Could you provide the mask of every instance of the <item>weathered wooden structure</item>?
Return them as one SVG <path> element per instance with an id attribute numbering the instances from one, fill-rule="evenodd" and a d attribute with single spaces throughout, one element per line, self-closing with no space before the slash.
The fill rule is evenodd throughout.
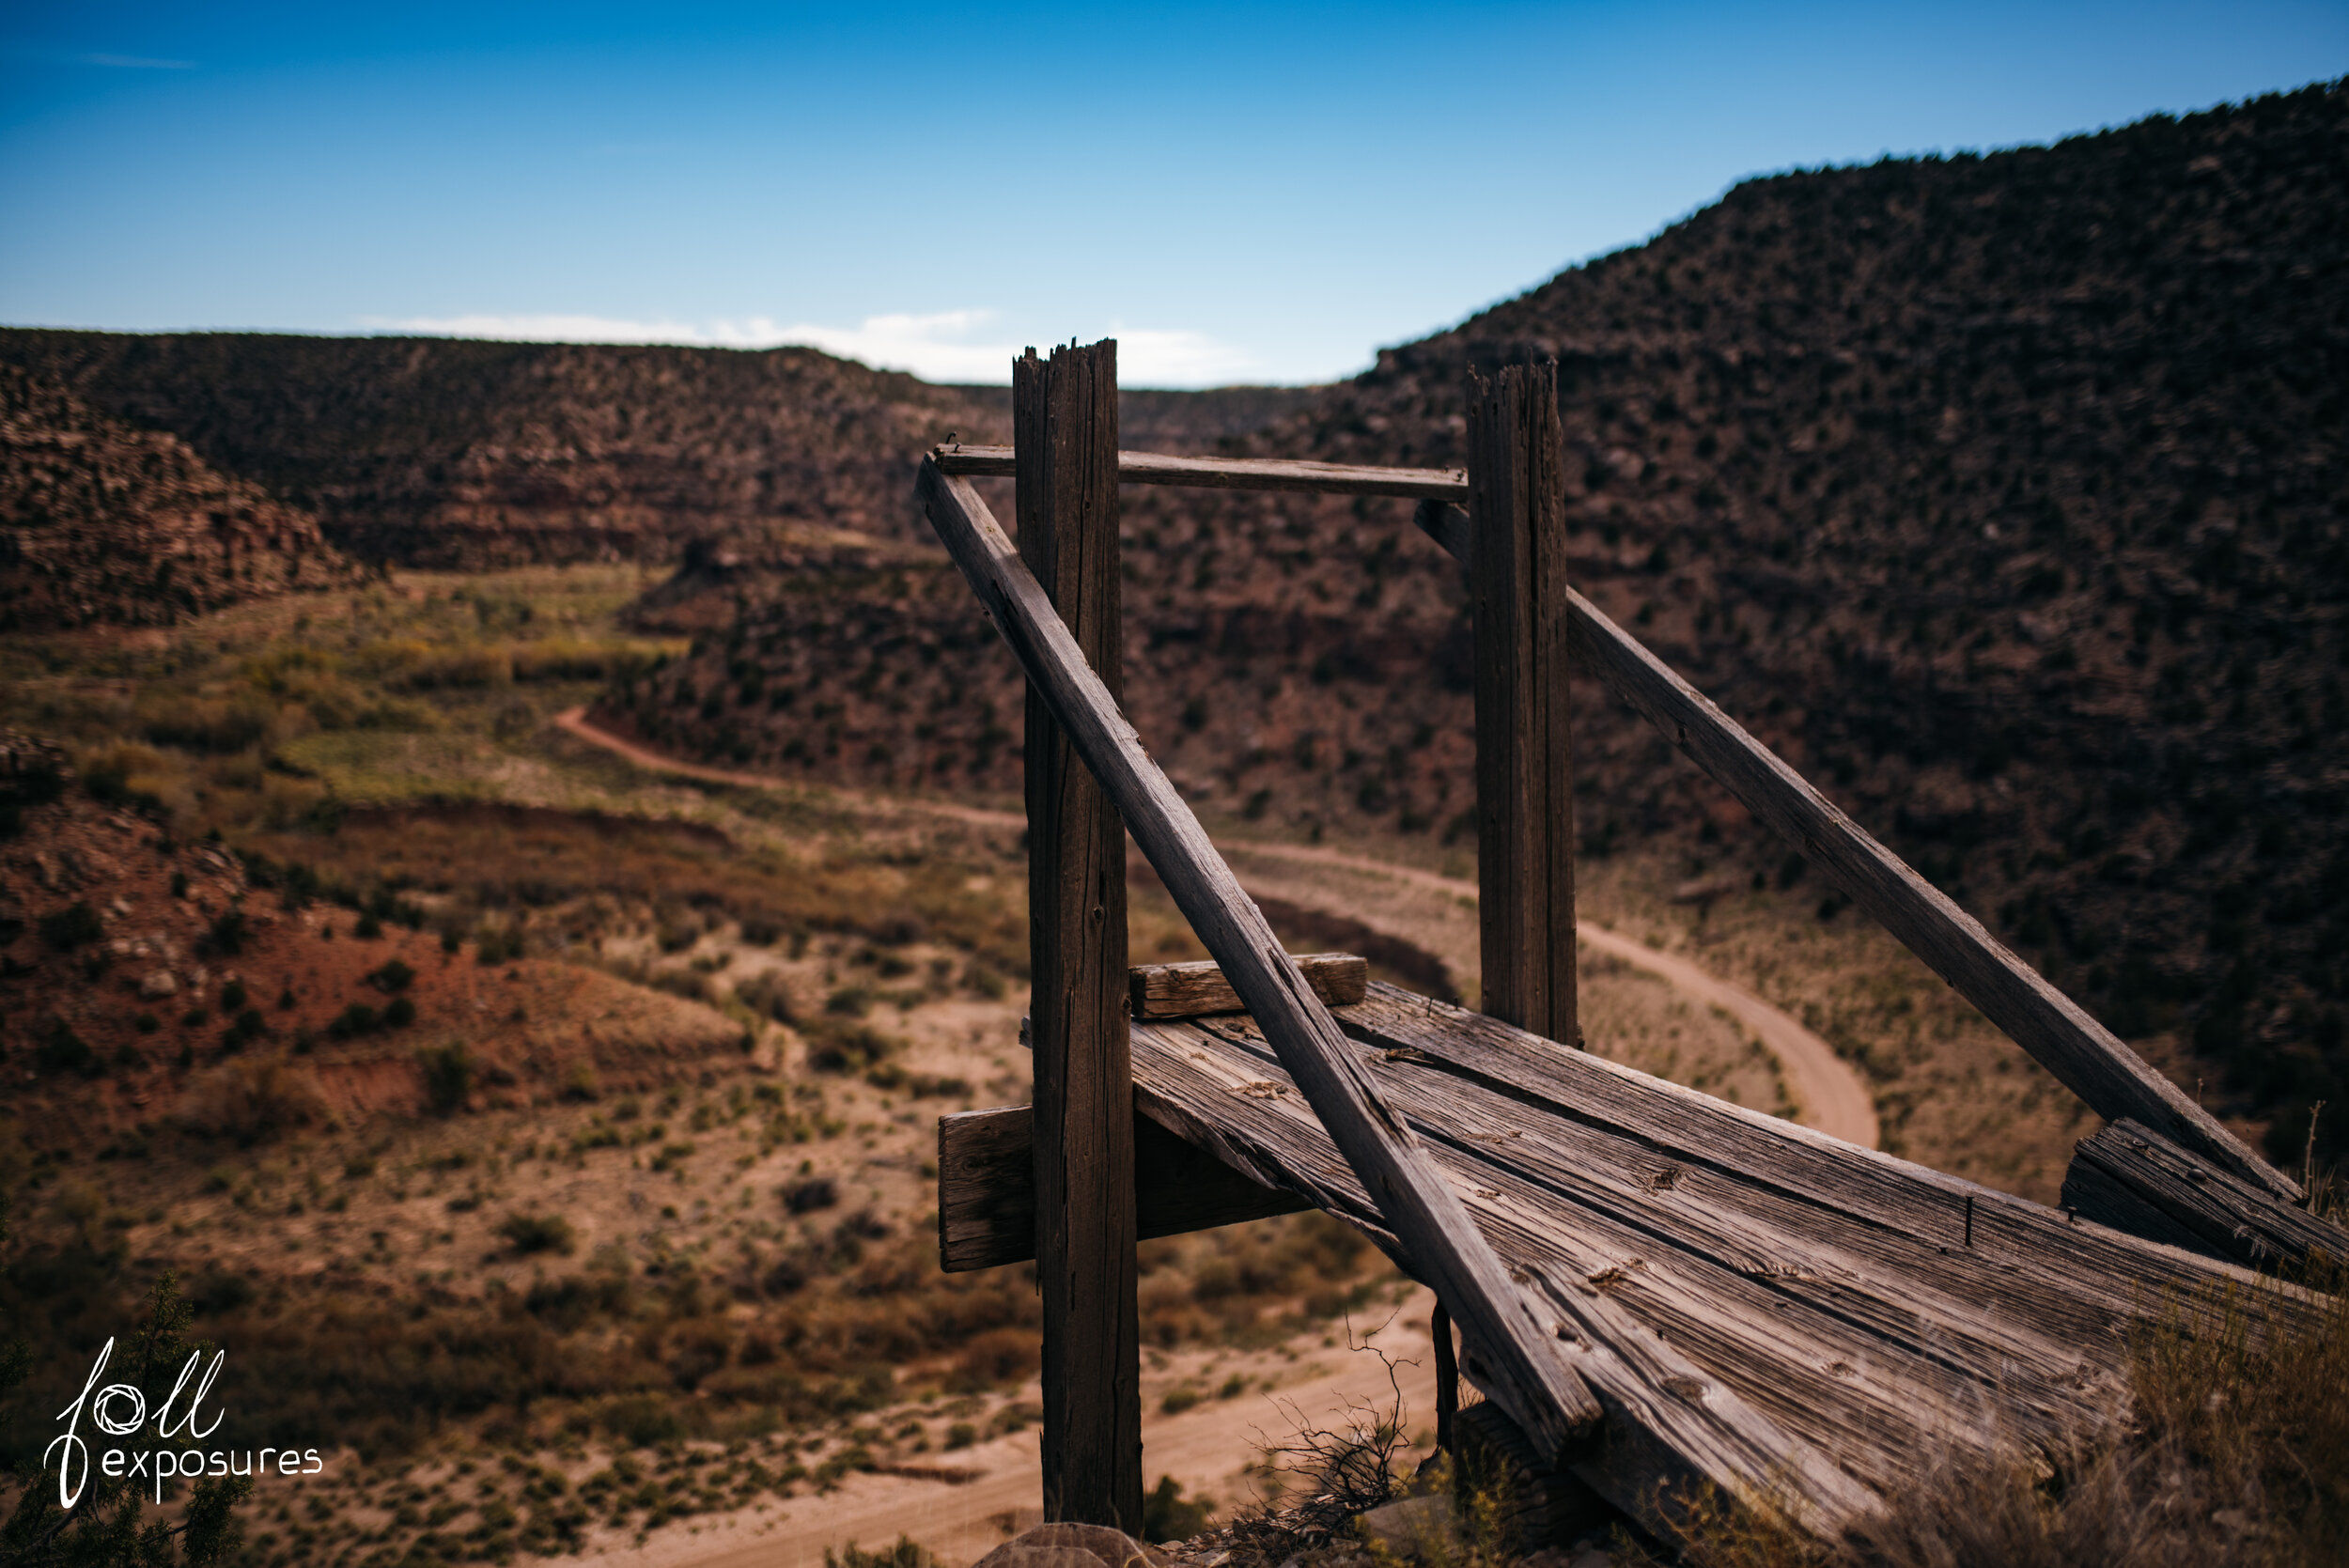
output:
<path id="1" fill-rule="evenodd" d="M 1467 473 L 1153 456 L 1116 451 L 1112 344 L 1019 363 L 1013 449 L 937 449 L 921 467 L 922 505 L 1028 675 L 1036 1102 L 941 1122 L 941 1254 L 950 1269 L 1035 1258 L 1044 1295 L 1047 1514 L 1136 1527 L 1141 1495 L 1132 1282 L 1134 1239 L 1315 1205 L 1355 1223 L 1434 1292 L 1463 1338 L 1462 1367 L 1550 1465 L 1656 1525 L 1688 1484 L 1708 1482 L 1830 1534 L 1941 1453 L 2055 1439 L 2122 1410 L 2128 1327 L 2165 1302 L 2232 1285 L 2254 1320 L 2291 1321 L 2314 1299 L 2247 1267 L 2349 1249 L 2349 1236 L 2306 1214 L 2295 1188 L 1589 603 L 1564 581 L 1560 440 L 1548 371 L 1521 365 L 1470 382 Z M 1469 570 L 1475 617 L 1485 1013 L 1472 1014 L 1287 955 L 1125 720 L 1118 705 L 1115 488 L 1122 481 L 1330 491 L 1419 499 L 1419 523 Z M 1568 660 L 1638 709 L 2114 1126 L 2083 1143 L 2061 1209 L 2049 1209 L 1707 1097 L 1576 1051 Z M 1214 976 L 1125 969 L 1120 820 L 1216 959 Z M 1022 544 L 1003 536 L 969 477 L 1016 477 Z"/>

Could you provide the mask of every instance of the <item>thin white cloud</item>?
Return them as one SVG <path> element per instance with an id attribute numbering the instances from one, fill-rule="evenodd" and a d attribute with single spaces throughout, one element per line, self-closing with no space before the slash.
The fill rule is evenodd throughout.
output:
<path id="1" fill-rule="evenodd" d="M 783 325 L 764 317 L 692 323 L 669 319 L 640 320 L 586 315 L 534 314 L 363 318 L 362 324 L 373 330 L 514 341 L 663 343 L 750 349 L 802 345 L 882 368 L 906 371 L 934 381 L 1003 383 L 1021 345 L 993 339 L 988 329 L 996 313 L 978 309 L 925 314 L 896 313 L 868 317 L 853 328 L 804 323 Z M 1199 386 L 1230 383 L 1255 369 L 1254 361 L 1243 351 L 1194 331 L 1118 330 L 1120 380 L 1128 385 Z"/>
<path id="2" fill-rule="evenodd" d="M 179 70 L 195 69 L 195 62 L 180 60 L 131 56 L 109 54 L 86 54 L 76 57 L 79 63 L 109 69 Z"/>

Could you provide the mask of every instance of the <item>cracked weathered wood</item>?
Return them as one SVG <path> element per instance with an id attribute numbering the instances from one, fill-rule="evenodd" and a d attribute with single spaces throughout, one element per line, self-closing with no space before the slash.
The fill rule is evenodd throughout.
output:
<path id="1" fill-rule="evenodd" d="M 1470 371 L 1466 389 L 1468 464 L 1478 548 L 1470 570 L 1473 613 L 1476 801 L 1482 1011 L 1560 1043 L 1579 1046 L 1572 774 L 1563 435 L 1557 411 L 1554 366 L 1510 365 L 1489 380 Z"/>
<path id="2" fill-rule="evenodd" d="M 1422 470 L 1289 460 L 1198 458 L 1125 451 L 1118 453 L 1119 477 L 1122 482 L 1193 487 L 1466 501 L 1469 493 L 1468 478 L 1460 470 Z M 1018 470 L 1013 447 L 959 445 L 934 448 L 929 457 L 944 474 L 972 477 L 1013 477 Z"/>
<path id="3" fill-rule="evenodd" d="M 2297 1184 L 2259 1157 L 2158 1071 L 1994 938 L 1976 921 L 1894 855 L 1582 596 L 1567 590 L 1568 620 L 1577 663 L 1650 721 L 1699 767 L 1764 821 L 2097 1113 L 2109 1120 L 2135 1119 L 2286 1201 L 2301 1197 Z M 1422 505 L 1415 520 L 1474 574 L 1470 521 L 1450 507 Z"/>
<path id="4" fill-rule="evenodd" d="M 2284 1202 L 2133 1122 L 2123 1119 L 2078 1143 L 2062 1187 L 2062 1203 L 2084 1217 L 2121 1230 L 2256 1267 L 2304 1266 L 2319 1252 L 2337 1264 L 2349 1263 L 2349 1231 Z"/>
<path id="5" fill-rule="evenodd" d="M 1023 1262 L 1035 1256 L 1033 1106 L 1020 1105 L 949 1114 L 939 1119 L 939 1232 L 941 1268 L 948 1273 Z M 1134 1199 L 1138 1235 L 1144 1240 L 1300 1211 L 1312 1206 L 1297 1194 L 1257 1184 L 1141 1115 L 1134 1127 L 1135 1166 Z"/>
<path id="6" fill-rule="evenodd" d="M 1595 1290 L 1699 1370 L 1657 1374 L 1719 1381 L 1790 1436 L 1880 1491 L 1917 1482 L 1936 1453 L 1998 1440 L 2051 1441 L 2126 1409 L 2126 1333 L 2168 1304 L 2227 1293 L 2258 1324 L 2303 1323 L 2320 1308 L 2310 1296 L 2219 1262 L 2139 1239 L 1564 1048 L 1491 1019 L 1374 983 L 1364 1002 L 1336 1015 L 1348 1035 L 1372 1049 L 1367 1070 L 1440 1162 L 1501 1256 L 1555 1299 Z M 1146 1114 L 1260 1181 L 1287 1187 L 1362 1228 L 1408 1270 L 1417 1269 L 1288 1081 L 1250 1017 L 1135 1025 L 1137 1101 Z M 1652 1504 L 1656 1482 L 1706 1475 L 1672 1448 L 1617 1446 L 1577 1470 L 1633 1512 Z"/>
<path id="7" fill-rule="evenodd" d="M 1131 1015 L 1138 1018 L 1190 1017 L 1244 1010 L 1237 995 L 1214 961 L 1137 966 L 1129 970 Z M 1297 967 L 1317 997 L 1329 1007 L 1346 1005 L 1362 1001 L 1367 981 L 1367 961 L 1360 955 L 1338 953 L 1297 955 Z"/>
<path id="8" fill-rule="evenodd" d="M 1116 811 L 1042 701 L 1027 697 L 1024 750 L 1034 1051 L 1034 1236 L 1042 1308 L 1042 1468 L 1044 1517 L 1140 1530 L 1143 1502 L 1132 1094 L 1125 1002 L 1127 962 L 1125 831 Z M 1122 690 L 1115 343 L 1055 349 L 1048 361 L 1030 352 L 1014 364 L 1013 423 L 1021 457 L 1016 494 L 1021 536 L 1036 583 L 1112 697 Z"/>
<path id="9" fill-rule="evenodd" d="M 1192 927 L 1267 1034 L 1347 1160 L 1374 1192 L 1385 1223 L 1408 1241 L 1421 1272 L 1493 1370 L 1492 1392 L 1546 1452 L 1559 1454 L 1588 1435 L 1603 1413 L 1553 1331 L 1556 1319 L 1507 1275 L 1447 1184 L 1390 1107 L 1380 1099 L 1338 1027 L 1138 737 L 972 485 L 924 461 L 917 491 L 932 524 L 1054 717 L 1121 814 L 1129 831 Z"/>

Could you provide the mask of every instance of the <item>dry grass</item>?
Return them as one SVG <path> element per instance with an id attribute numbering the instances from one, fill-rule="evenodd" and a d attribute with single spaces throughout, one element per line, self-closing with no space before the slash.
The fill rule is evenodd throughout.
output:
<path id="1" fill-rule="evenodd" d="M 1625 1541 L 1616 1560 L 1629 1565 L 1679 1560 L 1711 1568 L 2062 1568 L 2081 1564 L 2207 1564 L 2214 1568 L 2318 1568 L 2349 1556 L 2349 1297 L 2335 1294 L 2295 1331 L 2264 1337 L 2252 1329 L 2238 1296 L 2222 1293 L 2171 1304 L 2159 1321 L 2140 1330 L 2132 1351 L 2133 1422 L 2049 1452 L 2014 1450 L 1945 1461 L 1843 1542 L 1826 1546 L 1797 1532 L 1770 1509 L 1737 1508 L 1713 1494 L 1693 1498 L 1672 1552 L 1659 1555 Z M 2336 1265 L 2320 1263 L 2313 1282 L 2335 1292 L 2345 1282 Z"/>

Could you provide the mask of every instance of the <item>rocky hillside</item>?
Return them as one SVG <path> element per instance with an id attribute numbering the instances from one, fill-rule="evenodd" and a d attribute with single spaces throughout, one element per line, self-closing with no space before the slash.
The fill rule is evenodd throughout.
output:
<path id="1" fill-rule="evenodd" d="M 0 630 L 68 629 L 86 625 L 167 625 L 185 615 L 290 588 L 318 587 L 350 581 L 356 572 L 320 536 L 315 518 L 274 500 L 252 483 L 222 475 L 171 434 L 132 429 L 19 369 L 0 363 Z"/>
<path id="2" fill-rule="evenodd" d="M 211 462 L 317 512 L 331 538 L 360 558 L 443 567 L 672 556 L 686 537 L 753 533 L 770 523 L 811 520 L 887 533 L 910 528 L 910 456 L 952 429 L 974 440 L 988 417 L 966 394 L 799 349 L 764 351 L 220 334 L 147 335 L 15 330 L 0 333 L 0 357 L 58 379 L 99 408 L 141 426 L 174 431 Z"/>
<path id="3" fill-rule="evenodd" d="M 2349 362 L 2349 94 L 2336 85 L 2035 148 L 1758 179 L 1643 245 L 1574 270 L 1443 334 L 1402 349 L 1247 443 L 1264 453 L 1433 466 L 1459 461 L 1463 372 L 1516 360 L 1557 360 L 1569 452 L 1574 562 L 1584 589 L 2126 1034 L 2178 1031 L 2206 1056 L 2213 1090 L 2274 1118 L 2276 1152 L 2296 1154 L 2312 1100 L 2341 1101 L 2349 966 L 2349 474 L 2341 399 Z M 1467 606 L 1455 570 L 1413 533 L 1401 505 L 1128 491 L 1128 692 L 1139 726 L 1179 782 L 1208 804 L 1315 833 L 1347 828 L 1453 838 L 1472 831 Z M 608 708 L 667 745 L 899 786 L 1015 789 L 1019 688 L 963 592 L 911 570 L 798 582 Z M 1590 691 L 1578 713 L 1584 848 L 1661 840 L 1699 868 L 1799 881 L 1805 871 L 1626 713 Z"/>
<path id="4" fill-rule="evenodd" d="M 676 558 L 689 540 L 758 544 L 774 530 L 817 525 L 909 538 L 920 528 L 910 503 L 911 467 L 921 449 L 952 432 L 970 442 L 1008 440 L 1007 389 L 934 385 L 806 349 L 743 350 L 240 334 L 139 334 L 0 329 L 0 361 L 30 368 L 132 425 L 173 432 L 210 462 L 317 513 L 331 539 L 364 561 L 469 568 L 535 562 Z M 1245 388 L 1209 394 L 1132 392 L 1127 400 L 1137 433 L 1159 446 L 1196 450 L 1294 411 L 1310 396 L 1299 389 Z"/>

